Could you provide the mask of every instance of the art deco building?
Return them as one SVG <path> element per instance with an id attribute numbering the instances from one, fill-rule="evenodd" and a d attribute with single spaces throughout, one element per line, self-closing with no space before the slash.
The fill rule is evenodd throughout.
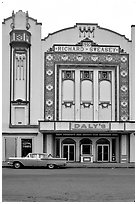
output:
<path id="1" fill-rule="evenodd" d="M 131 26 L 131 40 L 120 34 L 111 30 L 101 27 L 97 24 L 79 23 L 72 27 L 60 30 L 49 35 L 45 38 L 41 39 L 41 24 L 34 19 L 28 16 L 27 12 L 18 11 L 17 14 L 13 12 L 11 17 L 4 19 L 2 35 L 2 64 L 2 90 L 3 99 L 2 108 L 3 113 L 2 124 L 3 162 L 10 156 L 25 156 L 30 152 L 46 152 L 56 157 L 66 157 L 69 162 L 111 162 L 126 163 L 135 161 L 135 58 L 135 26 Z"/>

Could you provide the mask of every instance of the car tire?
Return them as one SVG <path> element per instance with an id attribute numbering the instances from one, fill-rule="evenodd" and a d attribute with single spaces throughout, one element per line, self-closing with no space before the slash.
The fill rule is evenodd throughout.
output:
<path id="1" fill-rule="evenodd" d="M 21 164 L 20 162 L 14 162 L 13 166 L 14 166 L 15 169 L 20 169 L 22 165 Z"/>
<path id="2" fill-rule="evenodd" d="M 47 165 L 49 169 L 54 169 L 55 167 L 55 165 L 53 164 L 49 164 Z"/>

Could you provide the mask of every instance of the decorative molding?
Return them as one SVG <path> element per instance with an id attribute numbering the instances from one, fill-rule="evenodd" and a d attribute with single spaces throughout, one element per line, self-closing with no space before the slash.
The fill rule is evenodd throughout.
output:
<path id="1" fill-rule="evenodd" d="M 30 122 L 30 62 L 30 39 L 31 35 L 28 31 L 24 30 L 12 30 L 10 33 L 10 45 L 11 49 L 10 56 L 10 68 L 11 72 L 10 81 L 10 119 L 9 124 L 13 123 L 12 122 L 13 113 L 12 112 L 12 107 L 15 106 L 21 106 L 19 105 L 26 106 L 27 108 L 27 116 L 28 114 L 27 124 L 31 123 Z M 17 96 L 15 99 L 15 86 L 19 86 L 18 80 L 19 81 L 21 79 L 24 85 L 24 96 Z M 22 36 L 20 37 L 18 39 L 18 35 Z"/>
<path id="2" fill-rule="evenodd" d="M 83 25 L 79 26 L 79 37 L 89 37 L 87 38 L 93 37 L 94 39 L 94 35 L 95 27 L 94 26 L 90 26 L 89 24 L 89 26 L 85 25 L 81 26 Z"/>
<path id="3" fill-rule="evenodd" d="M 12 30 L 10 33 L 10 43 L 12 46 L 29 47 L 31 44 L 31 36 L 30 32 L 29 32 L 25 30 Z"/>
<path id="4" fill-rule="evenodd" d="M 12 22 L 10 26 L 13 31 L 15 27 L 15 15 L 13 10 L 12 15 Z"/>
<path id="5" fill-rule="evenodd" d="M 18 99 L 14 101 L 11 101 L 12 104 L 19 105 L 21 105 L 24 104 L 22 105 L 27 104 L 29 103 L 29 101 L 25 101 L 21 99 Z"/>
<path id="6" fill-rule="evenodd" d="M 77 43 L 76 45 L 86 46 L 90 46 L 99 45 L 96 43 L 92 40 L 87 37 L 86 38 Z"/>
<path id="7" fill-rule="evenodd" d="M 84 80 L 89 80 L 93 81 L 93 71 L 82 71 L 80 72 L 81 76 L 81 81 Z"/>
<path id="8" fill-rule="evenodd" d="M 122 53 L 108 55 L 107 53 L 95 53 L 97 54 L 91 53 L 65 53 L 51 52 L 47 52 L 45 56 L 45 108 L 45 118 L 48 120 L 56 120 L 55 113 L 55 65 L 59 66 L 61 64 L 65 65 L 63 66 L 68 66 L 68 64 L 71 64 L 70 68 L 71 67 L 78 65 L 93 66 L 104 66 L 104 70 L 106 65 L 109 66 L 117 66 L 117 70 L 119 73 L 119 118 L 116 119 L 120 121 L 125 121 L 129 120 L 129 58 L 128 54 L 120 54 Z M 49 92 L 46 87 L 49 84 L 53 85 L 53 89 Z M 46 103 L 47 99 L 53 101 L 53 104 L 49 107 Z M 51 70 L 52 74 L 48 75 L 46 71 Z M 80 55 L 82 59 L 80 62 L 79 57 Z M 57 103 L 57 110 L 58 108 L 58 101 Z M 58 109 L 57 111 L 57 117 L 58 115 Z M 58 67 L 57 69 L 57 74 L 58 72 Z"/>
<path id="9" fill-rule="evenodd" d="M 29 30 L 30 28 L 30 24 L 28 23 L 29 19 L 28 10 L 26 13 L 26 29 Z"/>
<path id="10" fill-rule="evenodd" d="M 106 80 L 111 82 L 111 71 L 99 71 L 99 81 L 101 81 Z"/>
<path id="11" fill-rule="evenodd" d="M 74 76 L 74 71 L 66 70 L 65 69 L 62 73 L 62 80 L 74 80 L 75 74 Z"/>

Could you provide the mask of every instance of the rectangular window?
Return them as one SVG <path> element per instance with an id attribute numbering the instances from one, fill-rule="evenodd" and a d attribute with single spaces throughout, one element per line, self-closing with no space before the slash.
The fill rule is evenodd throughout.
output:
<path id="1" fill-rule="evenodd" d="M 91 145 L 85 144 L 83 144 L 82 147 L 82 154 L 91 154 Z"/>
<path id="2" fill-rule="evenodd" d="M 25 125 L 25 107 L 15 107 L 15 125 Z"/>

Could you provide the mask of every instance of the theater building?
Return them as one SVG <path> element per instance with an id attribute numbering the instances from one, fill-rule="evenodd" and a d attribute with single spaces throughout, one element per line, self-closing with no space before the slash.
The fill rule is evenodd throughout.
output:
<path id="1" fill-rule="evenodd" d="M 87 23 L 79 23 L 72 27 L 60 30 L 49 35 L 45 38 L 41 40 L 41 28 L 42 24 L 30 17 L 27 12 L 18 11 L 17 13 L 12 12 L 12 16 L 4 20 L 2 24 L 2 70 L 2 97 L 2 109 L 3 113 L 2 120 L 2 142 L 3 162 L 10 156 L 25 156 L 30 152 L 46 152 L 56 157 L 66 157 L 69 162 L 108 162 L 127 163 L 135 161 L 135 25 L 131 26 L 131 39 L 126 38 L 125 36 L 111 30 L 101 27 L 97 24 Z"/>

